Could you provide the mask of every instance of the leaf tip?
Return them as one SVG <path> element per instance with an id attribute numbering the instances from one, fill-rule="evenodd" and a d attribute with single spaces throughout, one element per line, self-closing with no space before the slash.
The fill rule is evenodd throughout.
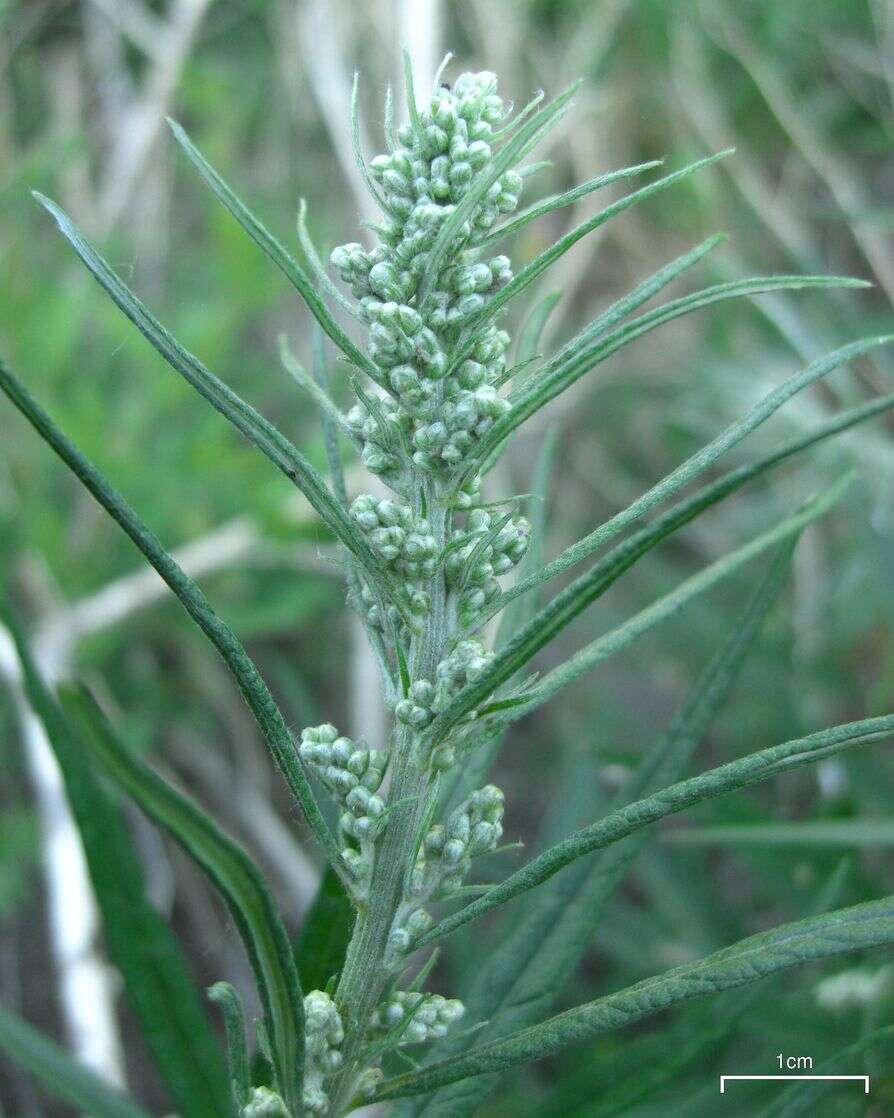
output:
<path id="1" fill-rule="evenodd" d="M 60 230 L 65 231 L 65 226 L 69 224 L 69 220 L 63 210 L 51 199 L 47 196 L 36 190 L 32 190 L 31 193 L 34 198 L 54 219 Z"/>
<path id="2" fill-rule="evenodd" d="M 227 999 L 231 988 L 227 982 L 219 981 L 207 988 L 207 996 L 212 1002 L 219 1003 Z"/>
<path id="3" fill-rule="evenodd" d="M 181 144 L 187 141 L 188 138 L 184 129 L 177 120 L 170 116 L 166 116 L 165 120 L 173 135 Z"/>

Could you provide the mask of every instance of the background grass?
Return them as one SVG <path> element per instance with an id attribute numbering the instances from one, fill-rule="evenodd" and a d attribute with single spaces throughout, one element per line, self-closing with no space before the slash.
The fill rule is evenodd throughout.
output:
<path id="1" fill-rule="evenodd" d="M 698 279 L 801 270 L 857 275 L 874 281 L 872 291 L 765 296 L 685 319 L 625 351 L 543 415 L 561 431 L 545 553 L 552 555 L 646 488 L 806 360 L 855 337 L 892 328 L 894 16 L 883 0 L 552 0 L 464 0 L 441 5 L 439 41 L 461 68 L 494 68 L 507 95 L 521 102 L 538 86 L 553 94 L 578 74 L 589 79 L 547 152 L 554 165 L 531 183 L 530 197 L 628 163 L 663 156 L 673 166 L 734 143 L 738 155 L 625 216 L 573 250 L 549 284 L 565 290 L 548 335 L 555 342 L 673 255 L 720 228 L 730 235 Z M 117 4 L 8 1 L 0 6 L 0 348 L 31 389 L 173 548 L 218 531 L 247 532 L 245 553 L 201 580 L 215 603 L 249 646 L 294 724 L 373 717 L 330 541 L 274 471 L 173 375 L 93 285 L 29 195 L 32 187 L 59 200 L 188 347 L 324 465 L 313 407 L 278 367 L 276 337 L 284 330 L 309 360 L 310 322 L 290 290 L 177 156 L 172 140 L 160 129 L 128 190 L 126 140 L 139 132 L 131 98 L 150 90 L 163 4 L 118 7 L 148 18 L 145 35 L 107 17 Z M 862 473 L 846 502 L 800 543 L 790 588 L 697 759 L 700 768 L 835 722 L 893 710 L 894 468 L 890 425 L 875 421 L 770 482 L 754 486 L 642 562 L 550 655 L 554 661 L 767 523 L 851 463 Z M 835 903 L 854 903 L 890 891 L 894 764 L 884 746 L 712 803 L 673 821 L 644 855 L 598 929 L 566 1004 L 577 1003 L 806 911 L 844 859 L 848 866 Z M 357 237 L 358 203 L 344 166 L 339 67 L 364 71 L 363 105 L 372 151 L 380 147 L 384 85 L 398 76 L 394 47 L 401 5 L 217 0 L 207 6 L 165 100 L 169 110 L 269 226 L 291 245 L 299 196 L 308 198 L 311 229 L 320 248 Z M 771 980 L 755 993 L 688 1008 L 509 1078 L 487 1114 L 578 1117 L 755 1114 L 776 1089 L 741 1088 L 741 1100 L 716 1094 L 718 1071 L 773 1072 L 778 1051 L 824 1058 L 891 1018 L 891 992 L 836 1009 L 816 999 L 822 977 L 861 965 L 851 961 Z M 315 857 L 220 666 L 175 605 L 163 598 L 78 642 L 73 663 L 118 711 L 132 741 L 186 784 L 259 854 L 295 927 L 311 898 L 303 855 Z M 752 569 L 688 609 L 515 729 L 496 775 L 508 801 L 507 834 L 534 850 L 590 818 L 663 726 L 734 617 L 758 572 Z M 0 580 L 36 632 L 61 610 L 139 568 L 134 550 L 8 407 L 0 410 Z M 0 692 L 0 997 L 56 1036 L 61 1027 L 45 929 L 39 829 L 13 711 Z M 249 983 L 232 929 L 192 868 L 133 817 L 154 899 L 182 937 L 196 981 Z M 800 396 L 734 456 L 738 462 L 836 409 L 892 390 L 892 362 L 881 353 Z M 831 1117 L 894 1112 L 889 1060 L 881 1048 L 847 1057 L 845 1070 L 882 1076 L 870 1103 L 845 1091 L 824 1095 L 815 1112 Z M 715 833 L 695 843 L 694 827 L 861 820 L 870 843 L 827 828 L 809 845 L 790 829 L 765 845 Z M 501 936 L 499 919 L 455 938 L 438 972 L 442 988 L 484 956 L 482 938 Z M 524 429 L 492 486 L 524 493 L 543 424 Z M 159 1114 L 166 1103 L 121 1007 L 130 1083 Z M 10 1067 L 0 1078 L 2 1110 L 19 1115 L 58 1114 Z M 573 222 L 565 210 L 528 227 L 512 248 L 519 266 Z M 877 973 L 888 961 L 874 956 L 862 968 Z"/>

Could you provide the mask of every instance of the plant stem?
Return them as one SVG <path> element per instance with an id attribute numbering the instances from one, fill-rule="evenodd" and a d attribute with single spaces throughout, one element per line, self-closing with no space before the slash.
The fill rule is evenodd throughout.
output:
<path id="1" fill-rule="evenodd" d="M 395 734 L 395 747 L 399 752 L 390 790 L 395 806 L 377 849 L 368 905 L 358 916 L 335 997 L 345 1028 L 345 1041 L 343 1047 L 344 1069 L 333 1083 L 333 1115 L 342 1115 L 351 1103 L 357 1071 L 357 1057 L 363 1045 L 370 1017 L 381 1000 L 391 974 L 385 962 L 389 935 L 397 908 L 401 901 L 409 858 L 413 856 L 418 828 L 426 800 L 428 773 L 419 767 L 413 753 L 410 733 L 402 731 Z"/>
<path id="2" fill-rule="evenodd" d="M 404 883 L 416 853 L 431 780 L 431 770 L 417 748 L 417 734 L 409 727 L 397 725 L 392 735 L 392 775 L 388 801 L 393 805 L 384 834 L 378 842 L 367 903 L 359 912 L 335 996 L 344 1025 L 343 1068 L 330 1084 L 331 1115 L 336 1118 L 350 1110 L 356 1089 L 357 1076 L 362 1070 L 359 1061 L 371 1016 L 382 999 L 394 971 L 387 959 L 389 936 L 404 893 Z M 427 586 L 432 604 L 419 631 L 411 637 L 409 665 L 412 680 L 434 678 L 435 670 L 453 633 L 447 606 L 447 594 L 443 571 L 439 569 Z M 449 510 L 435 484 L 428 480 L 417 488 L 416 507 L 421 508 L 423 493 L 431 530 L 442 552 L 449 533 Z"/>

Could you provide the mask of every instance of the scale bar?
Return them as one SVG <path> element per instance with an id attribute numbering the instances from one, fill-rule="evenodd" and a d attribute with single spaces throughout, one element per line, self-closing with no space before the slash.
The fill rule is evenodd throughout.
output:
<path id="1" fill-rule="evenodd" d="M 774 1081 L 806 1080 L 839 1081 L 858 1081 L 864 1083 L 864 1093 L 868 1094 L 870 1090 L 870 1077 L 866 1075 L 720 1075 L 720 1093 L 725 1093 L 726 1082 L 736 1080 L 755 1081 L 753 1080 Z"/>

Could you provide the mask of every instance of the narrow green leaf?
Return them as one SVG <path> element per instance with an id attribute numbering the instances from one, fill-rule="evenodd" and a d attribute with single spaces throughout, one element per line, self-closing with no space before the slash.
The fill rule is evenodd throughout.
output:
<path id="1" fill-rule="evenodd" d="M 251 1088 L 251 1081 L 245 1032 L 244 1012 L 240 998 L 232 985 L 226 982 L 219 982 L 209 988 L 208 997 L 219 1006 L 224 1020 L 227 1041 L 228 1063 L 234 1103 L 238 1114 L 248 1101 Z"/>
<path id="2" fill-rule="evenodd" d="M 727 427 L 715 438 L 632 503 L 541 569 L 522 579 L 501 598 L 502 605 L 550 579 L 588 556 L 657 505 L 703 473 L 724 454 L 762 424 L 796 394 L 849 361 L 880 345 L 890 344 L 894 339 L 894 335 L 865 338 L 842 347 L 818 359 L 765 396 L 744 416 Z"/>
<path id="3" fill-rule="evenodd" d="M 519 335 L 516 354 L 516 364 L 525 365 L 536 357 L 541 338 L 549 318 L 563 295 L 561 291 L 552 291 L 535 304 L 525 320 Z M 516 380 L 513 385 L 514 391 L 518 390 L 519 384 Z"/>
<path id="4" fill-rule="evenodd" d="M 716 1060 L 718 1048 L 747 1013 L 760 1014 L 771 996 L 758 985 L 747 991 L 739 991 L 733 996 L 721 997 L 720 1007 L 712 1000 L 709 1006 L 687 1007 L 687 1012 L 677 1014 L 670 1028 L 660 1025 L 638 1037 L 625 1037 L 617 1049 L 608 1048 L 603 1037 L 597 1044 L 593 1062 L 583 1062 L 578 1075 L 563 1076 L 563 1080 L 570 1079 L 573 1099 L 575 1079 L 579 1080 L 577 1097 L 586 1097 L 588 1101 L 598 1094 L 598 1103 L 588 1106 L 586 1118 L 613 1118 L 630 1113 L 632 1107 L 669 1088 L 692 1068 L 696 1075 L 706 1059 Z M 843 860 L 800 916 L 820 914 L 840 904 L 848 865 Z M 567 1118 L 569 1101 L 560 1087 L 541 1118 Z"/>
<path id="5" fill-rule="evenodd" d="M 307 990 L 325 989 L 327 982 L 341 969 L 355 920 L 355 912 L 341 882 L 331 870 L 327 870 L 322 879 L 314 902 L 305 918 L 295 948 L 296 963 L 303 988 Z"/>
<path id="6" fill-rule="evenodd" d="M 517 163 L 563 115 L 580 83 L 576 82 L 519 126 L 514 134 L 499 150 L 485 167 L 479 172 L 451 215 L 443 224 L 430 251 L 425 273 L 418 289 L 417 304 L 423 308 L 435 287 L 447 250 L 454 246 L 462 228 L 489 189 L 503 174 Z"/>
<path id="7" fill-rule="evenodd" d="M 264 1021 L 271 1043 L 272 1061 L 280 1093 L 291 1110 L 300 1111 L 304 1053 L 304 1020 L 302 991 L 286 931 L 276 907 L 255 864 L 242 849 L 190 800 L 171 786 L 125 748 L 86 689 L 80 688 L 69 696 L 68 707 L 78 715 L 86 730 L 90 752 L 106 774 L 135 801 L 145 814 L 168 833 L 203 870 L 226 902 L 247 951 L 264 1010 Z"/>
<path id="8" fill-rule="evenodd" d="M 575 860 L 595 850 L 602 849 L 642 828 L 703 801 L 730 793 L 854 746 L 879 741 L 894 734 L 894 714 L 843 724 L 754 753 L 663 789 L 659 792 L 610 813 L 597 822 L 577 831 L 522 867 L 479 899 L 441 921 L 417 942 L 422 946 L 441 938 L 494 908 L 541 884 Z M 763 831 L 781 831 L 816 828 L 822 842 L 823 827 L 835 828 L 836 824 L 831 822 L 707 828 L 694 832 L 683 830 L 672 836 L 686 841 L 689 834 L 751 834 L 758 837 Z M 860 844 L 870 845 L 876 829 L 872 821 L 857 823 Z M 894 827 L 878 820 L 880 840 L 889 844 L 894 840 Z M 734 837 L 720 841 L 738 841 Z"/>
<path id="9" fill-rule="evenodd" d="M 439 64 L 434 76 L 431 87 L 433 92 L 439 90 L 443 83 L 443 76 L 448 66 L 455 56 L 452 51 L 447 51 Z"/>
<path id="10" fill-rule="evenodd" d="M 656 536 L 674 523 L 679 527 L 688 522 L 711 505 L 715 504 L 748 482 L 771 470 L 791 457 L 878 415 L 894 408 L 894 393 L 841 412 L 808 434 L 792 441 L 752 463 L 728 472 L 692 496 L 674 506 L 654 522 L 651 528 L 656 534 L 655 543 L 661 542 Z M 553 563 L 542 568 L 530 576 L 523 576 L 517 585 L 506 592 L 494 612 L 506 606 L 512 607 L 518 598 L 530 590 L 536 590 L 553 574 L 566 569 L 564 559 L 574 553 L 583 558 L 583 552 L 576 552 L 578 545 L 573 545 Z M 607 564 L 625 547 L 640 536 L 634 536 L 604 557 Z"/>
<path id="11" fill-rule="evenodd" d="M 502 127 L 492 134 L 492 139 L 497 142 L 503 140 L 517 130 L 520 124 L 525 122 L 543 101 L 545 94 L 542 89 L 536 92 L 529 102 L 513 117 L 505 123 Z"/>
<path id="12" fill-rule="evenodd" d="M 558 1015 L 542 1023 L 475 1049 L 469 1053 L 385 1081 L 376 1093 L 378 1101 L 431 1091 L 439 1086 L 545 1057 L 568 1045 L 587 1040 L 693 998 L 739 987 L 792 967 L 894 943 L 894 896 L 794 922 L 750 937 L 691 964 L 684 965 Z"/>
<path id="13" fill-rule="evenodd" d="M 828 820 L 694 827 L 668 833 L 665 838 L 678 844 L 697 845 L 709 844 L 802 847 L 889 847 L 894 845 L 894 821 L 881 818 L 862 818 L 850 820 Z"/>
<path id="14" fill-rule="evenodd" d="M 547 431 L 540 448 L 532 480 L 532 492 L 528 507 L 528 518 L 531 525 L 531 542 L 518 570 L 518 578 L 523 580 L 528 572 L 537 570 L 541 565 L 547 525 L 547 515 L 550 487 L 558 439 L 558 429 L 552 426 Z M 502 614 L 494 647 L 502 648 L 535 613 L 539 604 L 537 596 L 532 595 L 524 601 L 516 601 Z"/>
<path id="15" fill-rule="evenodd" d="M 349 502 L 339 444 L 339 434 L 344 432 L 341 422 L 336 420 L 328 404 L 321 414 L 324 443 L 333 490 L 336 498 L 343 508 L 348 509 Z M 393 674 L 382 632 L 370 625 L 365 609 L 356 609 L 357 613 L 378 663 L 386 705 L 393 700 L 395 689 Z M 313 383 L 328 401 L 335 407 L 329 389 L 329 382 L 322 331 L 315 329 L 312 340 L 313 361 L 312 370 Z M 349 603 L 359 603 L 361 599 L 361 584 L 357 569 L 351 554 L 346 552 L 343 556 Z M 373 584 L 370 589 L 380 600 L 383 596 Z"/>
<path id="16" fill-rule="evenodd" d="M 350 120 L 352 153 L 357 167 L 366 188 L 383 213 L 392 213 L 387 201 L 381 193 L 371 176 L 362 149 L 360 131 L 359 104 L 359 72 L 355 71 L 352 88 L 350 107 Z"/>
<path id="17" fill-rule="evenodd" d="M 481 674 L 460 692 L 426 730 L 426 741 L 439 743 L 459 720 L 485 703 L 488 697 L 528 662 L 653 545 L 654 535 L 672 532 L 673 510 L 652 527 L 631 537 L 542 608 L 507 646 L 497 654 Z M 822 495 L 807 503 L 801 510 L 698 573 L 609 634 L 591 643 L 549 674 L 528 693 L 528 702 L 514 711 L 512 717 L 543 702 L 596 663 L 615 652 L 657 622 L 765 550 L 800 533 L 806 525 L 823 514 L 837 501 L 852 478 L 847 475 Z M 689 520 L 696 514 L 691 508 L 683 510 Z"/>
<path id="18" fill-rule="evenodd" d="M 296 224 L 299 242 L 303 252 L 321 288 L 344 310 L 353 317 L 357 319 L 362 319 L 358 306 L 350 302 L 334 283 L 322 262 L 318 254 L 307 226 L 307 206 L 306 201 L 303 197 L 299 203 L 299 210 Z"/>
<path id="19" fill-rule="evenodd" d="M 0 388 L 129 537 L 177 597 L 192 618 L 218 651 L 234 678 L 282 774 L 333 865 L 343 873 L 339 849 L 316 803 L 309 783 L 298 760 L 292 735 L 275 701 L 255 665 L 234 633 L 216 614 L 200 589 L 187 575 L 128 504 L 60 430 L 0 360 Z"/>
<path id="20" fill-rule="evenodd" d="M 2 616 L 16 644 L 29 704 L 43 725 L 62 774 L 67 799 L 75 819 L 101 915 L 108 953 L 123 980 L 127 1001 L 138 1022 L 154 1062 L 179 1113 L 185 1118 L 219 1118 L 230 1111 L 224 1063 L 200 998 L 171 929 L 146 898 L 140 861 L 117 805 L 97 775 L 77 725 L 66 717 L 43 681 L 15 622 L 9 616 Z"/>
<path id="21" fill-rule="evenodd" d="M 853 474 L 844 477 L 824 495 L 807 504 L 803 510 L 692 576 L 670 592 L 635 614 L 622 625 L 593 641 L 548 674 L 528 692 L 527 701 L 513 708 L 510 718 L 514 721 L 552 698 L 557 692 L 606 659 L 621 650 L 649 629 L 682 608 L 697 595 L 702 594 L 768 548 L 799 534 L 807 524 L 824 515 L 840 498 L 853 479 Z"/>
<path id="22" fill-rule="evenodd" d="M 0 1008 L 0 1050 L 11 1060 L 31 1073 L 50 1095 L 95 1118 L 149 1118 L 147 1112 L 128 1096 L 119 1090 L 106 1084 L 94 1073 L 78 1063 L 52 1040 L 14 1015 Z"/>
<path id="23" fill-rule="evenodd" d="M 516 215 L 504 224 L 476 240 L 475 247 L 486 247 L 514 234 L 532 222 L 548 214 L 572 204 L 594 192 L 621 180 L 633 177 L 663 165 L 663 160 L 653 160 L 641 164 L 632 166 L 597 176 L 567 191 L 538 201 Z"/>
<path id="24" fill-rule="evenodd" d="M 374 379 L 381 375 L 368 357 L 363 354 L 334 319 L 305 272 L 284 247 L 243 204 L 190 140 L 183 128 L 175 120 L 167 119 L 176 140 L 201 176 L 224 206 L 249 236 L 278 268 L 298 292 L 323 330 L 352 363 Z"/>
<path id="25" fill-rule="evenodd" d="M 356 446 L 358 442 L 356 436 L 346 422 L 341 412 L 326 390 L 311 376 L 300 362 L 291 349 L 287 335 L 281 333 L 278 338 L 280 358 L 285 369 L 296 383 L 306 392 L 339 433 L 343 435 Z"/>
<path id="26" fill-rule="evenodd" d="M 537 279 L 558 259 L 573 247 L 579 240 L 623 211 L 673 185 L 692 174 L 732 154 L 734 149 L 729 149 L 695 162 L 677 171 L 663 177 L 613 203 L 566 234 L 527 265 L 503 288 L 466 322 L 466 333 L 470 334 L 485 323 L 492 320 L 507 303 Z"/>
<path id="27" fill-rule="evenodd" d="M 402 645 L 398 639 L 394 647 L 399 672 L 402 696 L 407 698 L 411 685 L 411 679 L 409 669 L 405 652 Z"/>
<path id="28" fill-rule="evenodd" d="M 421 134 L 422 128 L 416 100 L 411 59 L 409 52 L 403 48 L 402 53 L 403 70 L 404 74 L 406 103 L 411 125 L 417 134 Z"/>
<path id="29" fill-rule="evenodd" d="M 384 102 L 384 133 L 387 147 L 390 152 L 394 152 L 398 145 L 395 126 L 394 97 L 391 85 L 387 85 Z"/>
<path id="30" fill-rule="evenodd" d="M 518 168 L 517 173 L 521 179 L 526 180 L 540 172 L 553 166 L 552 160 L 542 160 Z"/>
<path id="31" fill-rule="evenodd" d="M 487 1021 L 490 1037 L 505 1035 L 538 1020 L 549 1011 L 590 943 L 600 915 L 634 860 L 655 832 L 643 830 L 591 857 L 572 864 L 543 887 L 515 919 L 504 925 L 504 935 L 469 981 L 464 997 L 470 1021 Z M 613 801 L 613 808 L 644 797 L 680 777 L 717 710 L 721 707 L 788 572 L 791 547 L 780 548 L 772 565 L 722 646 L 701 675 L 666 734 L 646 753 L 639 767 Z M 496 1077 L 455 1084 L 418 1104 L 403 1103 L 400 1118 L 466 1118 L 495 1085 Z M 449 1038 L 434 1051 L 437 1057 L 452 1055 L 469 1048 L 469 1039 Z"/>
<path id="32" fill-rule="evenodd" d="M 328 406 L 322 412 L 322 424 L 324 441 L 332 488 L 337 499 L 344 508 L 348 508 L 349 503 L 340 450 L 339 439 L 341 425 L 335 421 Z M 315 329 L 312 338 L 312 379 L 328 401 L 332 401 L 333 407 L 337 407 L 332 398 L 323 335 L 319 329 Z M 346 560 L 350 566 L 350 557 L 346 555 Z"/>
<path id="33" fill-rule="evenodd" d="M 574 356 L 583 345 L 588 345 L 601 336 L 700 261 L 711 251 L 726 240 L 725 234 L 719 233 L 709 237 L 665 265 L 634 287 L 630 292 L 613 303 L 600 314 L 573 339 L 560 349 L 542 372 L 546 374 L 547 370 Z"/>
<path id="34" fill-rule="evenodd" d="M 504 439 L 531 416 L 596 366 L 641 336 L 672 320 L 720 301 L 775 291 L 833 287 L 866 287 L 866 282 L 842 277 L 811 276 L 777 276 L 773 277 L 755 277 L 718 284 L 664 304 L 595 340 L 582 336 L 580 348 L 563 352 L 562 359 L 550 362 L 526 383 L 525 389 L 513 403 L 511 410 L 497 420 L 476 446 L 465 472 L 473 472 Z M 510 284 L 500 294 L 509 290 Z"/>
<path id="35" fill-rule="evenodd" d="M 398 605 L 402 595 L 393 578 L 389 578 L 352 519 L 333 497 L 324 480 L 309 461 L 287 438 L 206 368 L 200 361 L 180 345 L 115 274 L 107 263 L 83 237 L 63 211 L 43 195 L 34 195 L 54 218 L 60 230 L 92 274 L 121 310 L 174 369 L 280 469 L 304 494 L 326 524 L 367 570 L 371 577 L 390 588 Z"/>

